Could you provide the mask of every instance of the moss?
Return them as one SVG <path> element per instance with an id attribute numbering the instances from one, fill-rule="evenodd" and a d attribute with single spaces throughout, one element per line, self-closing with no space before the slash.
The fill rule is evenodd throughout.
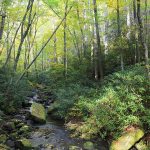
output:
<path id="1" fill-rule="evenodd" d="M 1 144 L 0 145 L 0 150 L 10 150 L 10 148 L 5 145 Z"/>
<path id="2" fill-rule="evenodd" d="M 142 141 L 141 141 L 134 146 L 139 150 L 149 150 L 148 146 Z"/>
<path id="3" fill-rule="evenodd" d="M 30 127 L 26 125 L 25 125 L 21 127 L 19 131 L 23 133 L 30 131 Z"/>
<path id="4" fill-rule="evenodd" d="M 87 150 L 94 150 L 94 144 L 91 142 L 85 142 L 84 145 L 84 149 Z"/>
<path id="5" fill-rule="evenodd" d="M 23 138 L 23 139 L 17 141 L 17 145 L 16 143 L 17 148 L 19 148 L 23 150 L 27 150 L 32 149 L 32 145 L 30 141 L 27 139 Z"/>
<path id="6" fill-rule="evenodd" d="M 123 135 L 119 138 L 118 139 L 118 140 L 112 142 L 110 149 L 111 150 L 125 150 L 129 149 L 138 141 L 144 136 L 144 134 L 143 130 L 139 129 L 134 129 L 131 131 L 129 131 Z"/>
<path id="7" fill-rule="evenodd" d="M 38 123 L 45 123 L 46 121 L 46 113 L 45 109 L 42 104 L 37 103 L 33 103 L 31 107 L 31 116 L 34 121 Z"/>
<path id="8" fill-rule="evenodd" d="M 0 137 L 0 143 L 5 143 L 7 139 L 7 136 L 5 134 L 1 134 Z"/>

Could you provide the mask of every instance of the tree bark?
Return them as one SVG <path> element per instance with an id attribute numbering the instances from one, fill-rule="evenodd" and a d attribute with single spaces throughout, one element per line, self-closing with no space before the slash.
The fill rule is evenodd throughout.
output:
<path id="1" fill-rule="evenodd" d="M 32 9 L 34 1 L 35 0 L 29 0 L 29 5 L 28 6 L 30 7 L 27 7 L 27 11 L 26 12 L 30 11 L 29 14 L 28 23 L 27 27 L 25 31 L 23 31 L 24 27 L 24 23 L 25 19 L 22 23 L 21 28 L 21 38 L 17 53 L 15 60 L 14 67 L 14 71 L 16 71 L 18 62 L 20 57 L 21 52 L 23 44 L 25 39 L 28 34 L 30 28 L 33 22 L 34 18 L 36 14 L 36 12 L 34 15 L 32 19 L 31 18 L 32 13 Z"/>
<path id="2" fill-rule="evenodd" d="M 5 23 L 6 13 L 2 13 L 4 14 L 1 14 L 1 18 L 0 29 L 0 44 L 2 39 Z"/>
<path id="3" fill-rule="evenodd" d="M 145 64 L 147 69 L 148 75 L 149 80 L 150 78 L 150 74 L 149 63 L 149 59 L 148 61 L 149 57 L 149 55 L 148 57 L 149 53 L 147 44 L 144 39 L 144 29 L 141 17 L 141 1 L 139 0 L 137 0 L 137 15 L 138 23 L 139 31 L 140 41 L 143 48 L 145 52 Z"/>
<path id="4" fill-rule="evenodd" d="M 67 38 L 66 40 L 67 36 L 66 34 L 67 22 L 67 18 L 65 17 L 64 21 L 64 76 L 67 77 L 67 72 L 68 64 L 67 51 L 67 40 L 66 42 Z M 65 6 L 65 15 L 66 17 L 67 16 L 66 13 L 67 15 L 68 4 L 68 0 L 67 0 Z"/>
<path id="5" fill-rule="evenodd" d="M 23 72 L 22 74 L 17 81 L 16 84 L 23 78 L 25 74 L 28 70 L 30 68 L 40 55 L 47 45 L 53 37 L 57 31 L 63 23 L 65 19 L 71 10 L 73 6 L 74 5 L 72 5 L 67 12 L 64 17 L 58 25 L 52 34 L 45 43 L 39 51 L 35 57 Z"/>
<path id="6" fill-rule="evenodd" d="M 100 40 L 99 27 L 98 18 L 97 5 L 96 0 L 93 0 L 94 12 L 95 26 L 96 31 L 97 43 L 97 54 L 95 54 L 96 56 L 96 60 L 97 58 L 98 65 L 97 69 L 98 69 L 99 76 L 98 79 L 99 77 L 101 81 L 103 78 L 103 61 L 102 52 Z"/>

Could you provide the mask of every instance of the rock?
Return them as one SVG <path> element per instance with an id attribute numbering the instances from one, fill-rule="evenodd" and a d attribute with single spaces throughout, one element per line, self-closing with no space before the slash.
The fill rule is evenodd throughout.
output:
<path id="1" fill-rule="evenodd" d="M 72 123 L 71 121 L 66 124 L 67 129 L 69 129 L 71 131 L 75 131 L 78 127 L 79 125 L 80 127 L 80 124 L 74 123 Z"/>
<path id="2" fill-rule="evenodd" d="M 83 146 L 85 150 L 94 150 L 95 148 L 94 149 L 94 144 L 91 142 L 85 142 Z"/>
<path id="3" fill-rule="evenodd" d="M 32 145 L 30 141 L 27 139 L 23 138 L 23 139 L 18 140 L 15 145 L 16 145 L 16 148 L 20 148 L 22 150 L 27 150 L 32 149 Z"/>
<path id="4" fill-rule="evenodd" d="M 138 141 L 144 136 L 144 132 L 140 129 L 137 129 L 133 128 L 133 129 L 128 131 L 115 141 L 113 141 L 110 147 L 110 150 L 127 150 L 129 149 Z"/>
<path id="5" fill-rule="evenodd" d="M 25 124 L 22 122 L 20 123 L 17 125 L 16 124 L 16 128 L 20 128 L 24 126 Z"/>
<path id="6" fill-rule="evenodd" d="M 18 137 L 18 133 L 16 132 L 12 133 L 11 133 L 9 137 L 11 139 L 16 140 Z"/>
<path id="7" fill-rule="evenodd" d="M 14 122 L 8 122 L 4 124 L 3 123 L 2 129 L 6 131 L 13 131 L 15 129 L 15 125 Z"/>
<path id="8" fill-rule="evenodd" d="M 46 113 L 45 109 L 42 104 L 37 103 L 33 103 L 31 107 L 31 117 L 33 120 L 34 121 L 38 123 L 46 123 Z"/>
<path id="9" fill-rule="evenodd" d="M 14 122 L 15 126 L 16 126 L 21 123 L 22 123 L 22 121 L 18 119 L 13 119 L 10 121 Z"/>
<path id="10" fill-rule="evenodd" d="M 0 117 L 5 117 L 5 116 L 4 112 L 0 110 Z"/>
<path id="11" fill-rule="evenodd" d="M 50 114 L 55 111 L 55 105 L 54 104 L 50 106 L 49 106 L 47 110 L 47 113 Z"/>
<path id="12" fill-rule="evenodd" d="M 27 107 L 31 107 L 32 103 L 28 100 L 26 100 L 22 102 L 22 106 L 23 108 Z"/>
<path id="13" fill-rule="evenodd" d="M 11 140 L 7 140 L 6 145 L 10 147 L 14 147 L 15 146 L 15 142 Z"/>
<path id="14" fill-rule="evenodd" d="M 54 145 L 51 144 L 47 144 L 43 146 L 45 148 L 50 150 L 54 149 Z"/>
<path id="15" fill-rule="evenodd" d="M 1 134 L 0 137 L 0 143 L 5 143 L 7 139 L 7 136 L 5 134 Z"/>
<path id="16" fill-rule="evenodd" d="M 25 116 L 20 114 L 16 115 L 15 114 L 15 119 L 21 120 L 21 122 L 25 122 Z"/>
<path id="17" fill-rule="evenodd" d="M 81 150 L 83 149 L 77 146 L 69 146 L 69 150 Z"/>
<path id="18" fill-rule="evenodd" d="M 1 117 L 0 115 L 0 123 L 1 125 L 4 121 Z"/>
<path id="19" fill-rule="evenodd" d="M 141 141 L 135 145 L 136 149 L 139 150 L 148 150 L 148 146 L 143 142 L 145 141 Z"/>
<path id="20" fill-rule="evenodd" d="M 0 150 L 10 150 L 10 148 L 5 145 L 1 144 L 0 145 Z"/>
<path id="21" fill-rule="evenodd" d="M 26 125 L 25 125 L 21 127 L 19 131 L 21 133 L 25 133 L 30 131 L 30 127 Z"/>

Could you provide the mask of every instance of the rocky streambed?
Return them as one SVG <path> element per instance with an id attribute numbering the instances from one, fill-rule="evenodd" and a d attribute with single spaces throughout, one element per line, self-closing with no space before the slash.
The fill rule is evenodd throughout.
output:
<path id="1" fill-rule="evenodd" d="M 131 126 L 123 135 L 111 144 L 110 148 L 108 148 L 108 144 L 105 142 L 96 140 L 92 141 L 86 141 L 81 139 L 75 138 L 71 138 L 71 135 L 69 131 L 67 131 L 64 125 L 64 122 L 59 120 L 55 120 L 51 118 L 51 115 L 47 115 L 47 107 L 50 112 L 53 100 L 48 98 L 43 100 L 38 94 L 36 89 L 32 96 L 28 97 L 26 101 L 24 102 L 23 107 L 20 111 L 15 114 L 10 116 L 6 115 L 0 110 L 0 150 L 57 150 L 109 150 L 107 149 L 114 150 L 149 150 L 150 148 L 146 145 L 149 145 L 150 138 L 149 134 L 145 135 L 144 131 L 140 128 Z"/>
<path id="2" fill-rule="evenodd" d="M 46 108 L 50 106 L 53 101 L 50 99 L 46 101 L 39 98 L 37 91 L 31 96 L 30 97 L 29 96 L 23 105 L 23 108 L 16 114 L 12 116 L 7 116 L 1 112 L 2 120 L 0 120 L 0 150 L 26 150 L 30 149 L 35 150 L 106 150 L 108 149 L 106 143 L 99 141 L 100 142 L 90 141 L 85 141 L 80 139 L 72 138 L 70 136 L 70 132 L 66 130 L 65 125 L 64 127 L 64 122 L 59 120 L 54 120 L 50 117 L 52 116 L 47 116 L 46 112 Z"/>

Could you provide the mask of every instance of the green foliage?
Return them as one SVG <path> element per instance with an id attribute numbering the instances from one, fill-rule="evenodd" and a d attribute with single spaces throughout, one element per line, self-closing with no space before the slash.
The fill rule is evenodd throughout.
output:
<path id="1" fill-rule="evenodd" d="M 27 95 L 28 95 L 30 91 L 29 90 L 31 89 L 27 81 L 28 80 L 23 80 L 18 84 L 16 85 L 17 76 L 14 76 L 13 78 L 12 74 L 7 71 L 5 71 L 1 69 L 0 72 L 0 109 L 1 109 L 8 113 L 11 113 L 16 111 L 16 109 L 20 108 Z"/>
<path id="2" fill-rule="evenodd" d="M 55 7 L 59 5 L 58 4 L 59 0 L 43 0 L 43 2 L 47 4 L 47 5 L 51 7 Z"/>
<path id="3" fill-rule="evenodd" d="M 80 97 L 75 105 L 70 110 L 69 117 L 75 119 L 75 116 L 80 117 L 84 122 L 82 126 L 78 127 L 77 132 L 83 137 L 90 138 L 99 135 L 103 138 L 110 136 L 114 138 L 124 131 L 128 126 L 139 126 L 144 128 L 148 130 L 150 127 L 149 116 L 150 112 L 149 107 L 150 95 L 147 93 L 150 93 L 150 84 L 146 76 L 146 69 L 142 66 L 138 65 L 134 67 L 131 67 L 127 70 L 123 72 L 118 72 L 108 76 L 105 79 L 103 85 L 93 97 L 89 100 L 87 96 Z"/>

